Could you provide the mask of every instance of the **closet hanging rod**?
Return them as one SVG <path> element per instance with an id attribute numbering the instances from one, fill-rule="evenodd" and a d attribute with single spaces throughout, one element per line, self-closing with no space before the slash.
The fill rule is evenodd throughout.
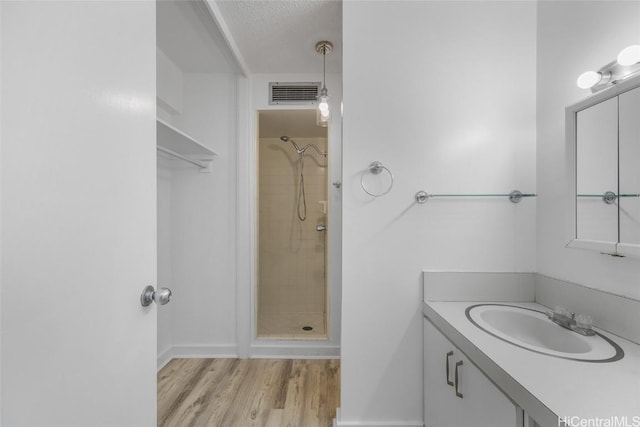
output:
<path id="1" fill-rule="evenodd" d="M 184 161 L 194 165 L 200 168 L 201 169 L 208 169 L 208 165 L 205 164 L 196 160 L 190 159 L 184 156 L 169 149 L 160 146 L 156 146 L 157 150 Z"/>
<path id="2" fill-rule="evenodd" d="M 430 194 L 423 191 L 419 191 L 415 196 L 416 202 L 420 204 L 426 203 L 429 198 L 436 197 L 478 197 L 508 197 L 512 203 L 518 203 L 524 198 L 538 196 L 534 193 L 523 193 L 517 190 L 515 190 L 507 194 Z"/>

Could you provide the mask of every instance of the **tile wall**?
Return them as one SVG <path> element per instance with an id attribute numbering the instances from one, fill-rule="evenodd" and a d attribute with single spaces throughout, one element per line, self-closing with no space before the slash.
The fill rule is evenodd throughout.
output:
<path id="1" fill-rule="evenodd" d="M 259 244 L 258 265 L 258 319 L 270 314 L 295 313 L 324 313 L 326 305 L 325 253 L 326 233 L 316 231 L 316 224 L 327 224 L 326 206 L 327 194 L 327 159 L 318 155 L 311 149 L 306 152 L 304 159 L 304 173 L 307 213 L 305 221 L 300 221 L 297 214 L 298 186 L 298 156 L 292 145 L 277 138 L 259 139 L 259 168 L 258 172 L 259 196 L 258 240 Z M 298 138 L 291 136 L 300 147 L 313 142 L 325 152 L 327 143 L 325 138 Z"/>

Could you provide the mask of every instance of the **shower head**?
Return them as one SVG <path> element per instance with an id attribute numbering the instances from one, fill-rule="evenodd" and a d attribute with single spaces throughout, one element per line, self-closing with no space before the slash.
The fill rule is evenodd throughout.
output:
<path id="1" fill-rule="evenodd" d="M 302 151 L 298 145 L 297 145 L 293 139 L 291 139 L 287 136 L 281 136 L 280 139 L 284 142 L 290 142 L 293 146 L 299 155 L 300 154 L 304 152 L 303 148 Z"/>

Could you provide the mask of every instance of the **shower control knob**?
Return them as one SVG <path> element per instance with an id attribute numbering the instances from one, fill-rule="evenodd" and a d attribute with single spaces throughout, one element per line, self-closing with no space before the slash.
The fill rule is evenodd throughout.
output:
<path id="1" fill-rule="evenodd" d="M 325 231 L 326 231 L 327 228 L 326 225 L 322 224 L 318 224 L 317 226 L 316 224 L 316 231 L 320 232 Z"/>
<path id="2" fill-rule="evenodd" d="M 167 304 L 170 300 L 172 295 L 172 291 L 168 288 L 161 288 L 156 291 L 153 286 L 149 285 L 144 289 L 140 299 L 142 307 L 148 307 L 152 302 L 156 302 L 159 305 L 163 305 Z"/>

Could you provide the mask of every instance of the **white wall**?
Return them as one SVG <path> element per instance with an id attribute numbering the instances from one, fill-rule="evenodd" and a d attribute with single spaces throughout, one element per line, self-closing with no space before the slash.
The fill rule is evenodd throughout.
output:
<path id="1" fill-rule="evenodd" d="M 535 267 L 535 199 L 526 199 L 516 206 L 505 199 L 431 199 L 424 205 L 414 205 L 413 198 L 418 189 L 434 193 L 466 193 L 535 191 L 535 101 L 536 7 L 534 2 L 344 2 L 343 16 L 344 46 L 344 122 L 342 392 L 340 425 L 422 425 L 421 274 L 422 269 L 474 271 L 533 271 Z M 380 160 L 395 174 L 395 185 L 389 195 L 376 199 L 366 195 L 360 187 L 360 175 L 371 161 Z"/>
<path id="2" fill-rule="evenodd" d="M 173 297 L 170 304 L 160 308 L 158 353 L 160 366 L 170 357 L 199 355 L 208 357 L 236 355 L 236 180 L 236 75 L 227 73 L 211 74 L 185 73 L 183 81 L 183 110 L 181 115 L 172 116 L 171 122 L 218 153 L 214 160 L 211 173 L 202 173 L 190 164 L 172 160 L 170 169 L 159 168 L 159 226 L 167 228 L 159 233 L 159 285 L 173 289 Z M 158 165 L 167 165 L 165 160 Z"/>
<path id="3" fill-rule="evenodd" d="M 236 160 L 236 77 L 232 73 L 211 75 L 193 75 L 185 81 L 184 117 L 192 122 L 183 122 L 185 129 L 192 129 L 194 135 L 209 143 L 211 148 L 218 151 L 211 174 L 194 173 L 185 169 L 174 171 L 172 191 L 172 255 L 174 262 L 173 276 L 175 285 L 185 290 L 184 299 L 177 300 L 174 330 L 174 343 L 179 346 L 212 346 L 209 354 L 235 354 L 235 309 L 236 283 L 235 278 Z"/>
<path id="4" fill-rule="evenodd" d="M 251 259 L 251 274 L 241 273 L 238 285 L 241 295 L 252 295 L 249 302 L 239 301 L 246 306 L 238 309 L 248 314 L 239 319 L 239 330 L 249 330 L 254 323 L 256 254 L 255 249 L 256 195 L 256 140 L 257 134 L 256 119 L 258 110 L 309 108 L 309 106 L 273 106 L 268 103 L 268 82 L 313 82 L 322 81 L 322 74 L 254 74 L 246 84 L 247 97 L 250 107 L 248 112 L 241 112 L 249 128 L 248 145 L 239 148 L 239 194 L 243 195 L 239 201 L 240 228 L 252 231 L 240 248 L 240 258 Z M 342 209 L 341 190 L 329 184 L 328 259 L 328 269 L 327 273 L 329 290 L 328 309 L 328 325 L 329 341 L 323 345 L 318 342 L 301 341 L 284 348 L 269 347 L 248 342 L 242 345 L 246 348 L 240 352 L 244 355 L 275 355 L 277 351 L 282 350 L 280 354 L 292 355 L 296 347 L 300 347 L 299 355 L 309 355 L 313 353 L 304 347 L 326 347 L 315 355 L 337 355 L 341 339 L 341 253 Z M 341 106 L 342 82 L 341 75 L 329 73 L 326 77 L 326 85 L 329 91 L 331 116 L 328 131 L 328 179 L 330 183 L 342 181 L 342 119 L 340 114 Z M 247 240 L 251 240 L 251 245 L 247 245 Z"/>
<path id="5" fill-rule="evenodd" d="M 594 288 L 640 299 L 640 261 L 627 258 L 614 258 L 593 252 L 564 248 L 573 235 L 572 222 L 573 209 L 571 180 L 567 173 L 569 163 L 572 159 L 567 158 L 564 131 L 564 108 L 588 96 L 591 92 L 577 88 L 575 82 L 578 75 L 587 70 L 596 70 L 615 59 L 619 51 L 625 47 L 640 42 L 640 1 L 544 1 L 538 3 L 538 61 L 537 74 L 538 132 L 537 173 L 538 201 L 537 224 L 537 256 L 539 273 L 585 285 Z"/>

